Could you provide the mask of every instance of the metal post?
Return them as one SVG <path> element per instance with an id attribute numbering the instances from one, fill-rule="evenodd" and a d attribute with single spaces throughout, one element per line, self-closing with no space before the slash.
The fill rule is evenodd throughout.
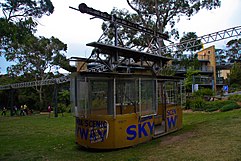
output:
<path id="1" fill-rule="evenodd" d="M 57 87 L 57 83 L 55 80 L 54 91 L 54 109 L 55 117 L 58 117 L 58 108 L 57 95 L 57 90 L 58 92 Z"/>
<path id="2" fill-rule="evenodd" d="M 10 115 L 13 116 L 14 115 L 13 111 L 13 107 L 14 93 L 14 89 L 11 89 L 10 92 L 10 108 L 11 110 Z"/>

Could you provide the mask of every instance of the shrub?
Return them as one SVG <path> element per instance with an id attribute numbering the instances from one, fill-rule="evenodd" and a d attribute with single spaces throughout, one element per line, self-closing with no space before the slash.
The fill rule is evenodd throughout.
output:
<path id="1" fill-rule="evenodd" d="M 216 100 L 218 101 L 206 102 L 205 109 L 205 111 L 210 112 L 215 111 L 221 108 L 225 105 L 227 105 L 235 102 L 231 100 Z"/>
<path id="2" fill-rule="evenodd" d="M 185 105 L 184 105 L 186 110 L 191 109 L 191 102 L 192 98 L 191 97 L 187 97 Z"/>
<path id="3" fill-rule="evenodd" d="M 214 93 L 212 89 L 206 88 L 201 88 L 203 89 L 199 89 L 199 90 L 194 92 L 193 95 L 195 97 L 201 97 L 207 99 L 205 100 L 209 100 L 211 97 L 212 95 L 213 97 Z"/>
<path id="4" fill-rule="evenodd" d="M 71 112 L 70 107 L 70 105 L 67 105 L 62 103 L 58 103 L 58 112 L 61 113 L 67 112 Z"/>
<path id="5" fill-rule="evenodd" d="M 219 110 L 219 107 L 211 107 L 213 108 L 209 108 L 204 111 L 208 112 L 211 112 Z"/>
<path id="6" fill-rule="evenodd" d="M 193 111 L 197 111 L 204 110 L 205 106 L 205 102 L 201 97 L 197 97 L 192 100 L 190 100 L 190 107 Z"/>
<path id="7" fill-rule="evenodd" d="M 234 95 L 230 95 L 228 98 L 228 100 L 232 100 L 237 102 L 241 102 L 241 95 L 235 94 Z"/>
<path id="8" fill-rule="evenodd" d="M 221 108 L 220 109 L 221 112 L 230 111 L 231 110 L 240 108 L 240 106 L 235 102 L 225 105 Z"/>

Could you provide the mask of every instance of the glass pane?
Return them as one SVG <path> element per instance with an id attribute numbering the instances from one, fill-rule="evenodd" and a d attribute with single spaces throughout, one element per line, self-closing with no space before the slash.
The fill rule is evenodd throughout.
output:
<path id="1" fill-rule="evenodd" d="M 155 81 L 153 80 L 142 80 L 141 83 L 141 113 L 142 115 L 146 115 L 155 113 L 156 105 L 156 92 Z"/>
<path id="2" fill-rule="evenodd" d="M 116 83 L 116 104 L 117 110 L 116 108 L 117 114 L 121 114 L 134 113 L 137 111 L 139 106 L 138 105 L 138 80 L 132 79 L 124 79 L 120 80 L 117 80 Z"/>
<path id="3" fill-rule="evenodd" d="M 72 113 L 74 116 L 79 117 L 84 116 L 84 113 L 86 105 L 86 95 L 88 90 L 87 89 L 88 86 L 84 79 L 84 78 L 79 77 L 77 76 L 73 76 L 72 78 L 71 76 L 70 87 L 71 94 L 70 97 L 71 97 Z"/>
<path id="4" fill-rule="evenodd" d="M 107 106 L 108 88 L 108 81 L 106 80 L 92 80 L 90 81 L 89 92 L 89 101 L 90 113 L 93 114 L 103 115 L 107 115 Z"/>
<path id="5" fill-rule="evenodd" d="M 77 91 L 78 89 L 77 100 L 77 105 L 78 109 L 77 107 L 78 115 L 80 116 L 84 116 L 85 112 L 85 109 L 87 105 L 86 106 L 86 101 L 87 97 L 86 96 L 88 95 L 87 91 L 88 93 L 87 86 L 88 88 L 88 84 L 87 82 L 83 82 L 79 81 L 77 85 L 78 86 Z"/>

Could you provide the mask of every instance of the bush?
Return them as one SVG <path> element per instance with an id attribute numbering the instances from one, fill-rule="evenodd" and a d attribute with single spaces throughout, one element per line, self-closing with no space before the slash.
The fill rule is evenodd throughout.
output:
<path id="1" fill-rule="evenodd" d="M 225 105 L 221 108 L 220 109 L 221 112 L 230 111 L 231 110 L 240 108 L 240 107 L 237 103 L 233 102 L 233 103 Z"/>
<path id="2" fill-rule="evenodd" d="M 228 100 L 232 100 L 237 102 L 241 102 L 241 95 L 235 94 L 234 95 L 230 95 L 228 98 Z"/>
<path id="3" fill-rule="evenodd" d="M 205 99 L 206 100 L 210 100 L 211 96 L 215 95 L 214 94 L 213 90 L 208 88 L 201 88 L 203 89 L 199 89 L 199 90 L 194 92 L 193 95 L 195 97 L 201 97 Z"/>
<path id="4" fill-rule="evenodd" d="M 191 97 L 187 97 L 185 105 L 184 105 L 186 110 L 191 109 L 191 102 L 192 98 Z"/>
<path id="5" fill-rule="evenodd" d="M 225 105 L 227 105 L 235 102 L 231 100 L 216 100 L 218 101 L 206 102 L 205 109 L 205 111 L 210 112 L 218 110 L 224 106 Z"/>
<path id="6" fill-rule="evenodd" d="M 213 108 L 209 108 L 204 111 L 208 112 L 213 112 L 219 110 L 219 107 L 211 107 Z"/>
<path id="7" fill-rule="evenodd" d="M 70 107 L 70 105 L 67 105 L 62 103 L 58 103 L 58 112 L 60 113 L 62 113 L 69 112 L 67 113 L 71 112 Z"/>
<path id="8" fill-rule="evenodd" d="M 197 97 L 191 100 L 190 101 L 190 108 L 194 111 L 200 111 L 204 110 L 205 106 L 205 102 L 201 97 Z"/>

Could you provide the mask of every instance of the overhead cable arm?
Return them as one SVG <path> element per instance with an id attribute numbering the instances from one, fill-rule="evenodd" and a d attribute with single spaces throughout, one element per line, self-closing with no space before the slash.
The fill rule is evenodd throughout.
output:
<path id="1" fill-rule="evenodd" d="M 142 32 L 152 35 L 154 35 L 160 38 L 162 38 L 166 40 L 168 40 L 169 36 L 166 34 L 162 34 L 164 33 L 157 32 L 149 28 L 141 26 L 132 22 L 116 17 L 116 15 L 111 15 L 106 12 L 102 12 L 98 10 L 96 10 L 87 6 L 85 3 L 81 3 L 79 6 L 79 9 L 78 9 L 71 7 L 70 8 L 81 12 L 82 13 L 86 13 L 91 15 L 97 18 L 103 19 L 105 21 L 109 21 L 114 22 L 116 23 L 132 29 Z"/>

